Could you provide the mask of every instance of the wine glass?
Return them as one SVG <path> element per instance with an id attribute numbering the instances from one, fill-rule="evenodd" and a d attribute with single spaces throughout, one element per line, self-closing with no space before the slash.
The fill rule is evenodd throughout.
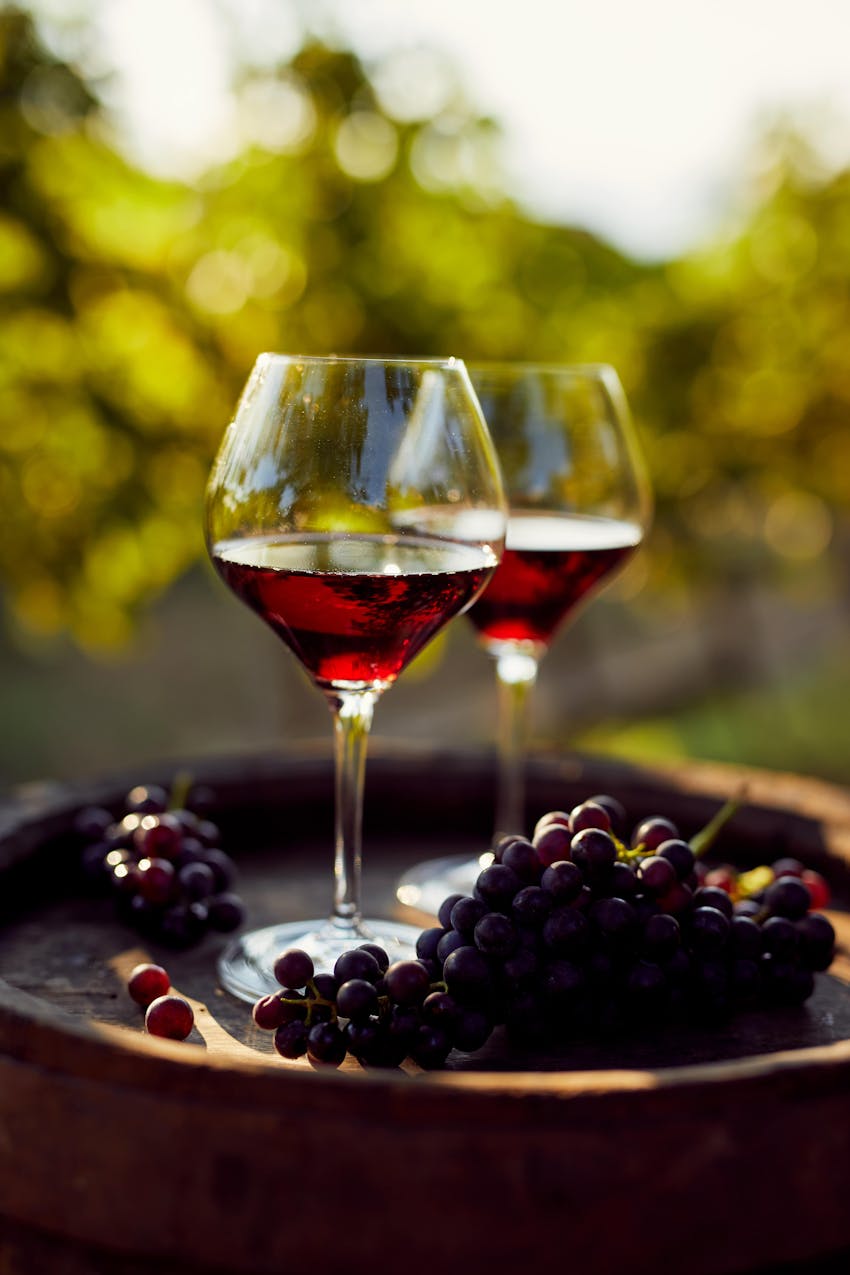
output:
<path id="1" fill-rule="evenodd" d="M 615 370 L 607 365 L 554 365 L 494 364 L 468 368 L 499 456 L 510 508 L 505 554 L 489 585 L 467 613 L 482 646 L 495 662 L 499 699 L 497 795 L 494 836 L 524 832 L 524 760 L 530 698 L 542 659 L 562 625 L 629 560 L 641 542 L 650 517 L 650 494 L 622 386 Z M 415 865 L 397 884 L 399 901 L 433 914 L 451 893 L 470 893 L 479 868 L 493 856 L 487 853 L 476 860 L 457 854 Z"/>
<path id="2" fill-rule="evenodd" d="M 213 466 L 207 488 L 206 531 L 209 555 L 224 583 L 277 633 L 327 700 L 333 718 L 335 745 L 335 844 L 333 903 L 329 919 L 274 925 L 240 936 L 223 952 L 218 969 L 223 984 L 237 996 L 251 1001 L 277 987 L 271 968 L 281 949 L 296 946 L 308 951 L 318 969 L 330 969 L 341 952 L 368 941 L 382 945 L 392 960 L 412 956 L 418 930 L 394 921 L 361 918 L 361 821 L 366 744 L 375 703 L 411 660 L 450 619 L 469 605 L 488 581 L 503 552 L 507 511 L 497 457 L 463 361 L 308 357 L 264 353 L 257 359 Z"/>

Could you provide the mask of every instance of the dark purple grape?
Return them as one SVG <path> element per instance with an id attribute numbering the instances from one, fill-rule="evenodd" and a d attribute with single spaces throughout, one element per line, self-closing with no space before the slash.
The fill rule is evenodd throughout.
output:
<path id="1" fill-rule="evenodd" d="M 584 882 L 581 870 L 576 863 L 569 861 L 559 861 L 546 868 L 541 877 L 541 888 L 548 893 L 556 904 L 563 904 L 570 903 L 580 895 Z"/>
<path id="2" fill-rule="evenodd" d="M 540 981 L 542 994 L 549 1007 L 560 1012 L 575 1004 L 586 985 L 586 976 L 579 966 L 567 960 L 556 960 L 550 962 L 543 968 Z"/>
<path id="3" fill-rule="evenodd" d="M 202 900 L 207 898 L 215 892 L 215 876 L 209 865 L 199 862 L 193 862 L 179 868 L 177 874 L 177 880 L 180 891 L 188 898 Z"/>
<path id="4" fill-rule="evenodd" d="M 610 815 L 606 809 L 598 803 L 593 801 L 586 801 L 572 808 L 569 817 L 569 831 L 574 835 L 589 829 L 595 829 L 610 832 L 612 827 Z"/>
<path id="5" fill-rule="evenodd" d="M 763 905 L 755 899 L 747 897 L 734 903 L 734 912 L 735 916 L 751 918 L 758 918 L 763 909 Z"/>
<path id="6" fill-rule="evenodd" d="M 158 940 L 169 947 L 185 949 L 199 942 L 208 931 L 208 909 L 204 903 L 194 901 L 186 903 L 178 903 L 168 907 L 158 915 L 150 918 L 152 930 Z"/>
<path id="7" fill-rule="evenodd" d="M 679 924 L 674 916 L 663 913 L 658 913 L 647 920 L 644 926 L 642 940 L 643 951 L 648 960 L 655 962 L 667 962 L 679 948 L 681 940 L 681 932 Z"/>
<path id="8" fill-rule="evenodd" d="M 589 828 L 573 836 L 569 858 L 584 871 L 593 875 L 600 875 L 608 871 L 617 860 L 617 846 L 608 832 L 594 828 Z"/>
<path id="9" fill-rule="evenodd" d="M 235 864 L 231 857 L 221 850 L 215 847 L 204 849 L 202 862 L 206 863 L 213 871 L 215 878 L 216 892 L 226 892 L 232 889 L 236 881 L 237 874 Z"/>
<path id="10" fill-rule="evenodd" d="M 79 836 L 90 842 L 105 840 L 114 823 L 113 817 L 108 810 L 100 806 L 89 805 L 80 809 L 74 817 L 73 826 L 74 832 Z"/>
<path id="11" fill-rule="evenodd" d="M 806 968 L 816 971 L 827 970 L 834 957 L 836 936 L 834 928 L 828 918 L 818 912 L 809 912 L 794 924 L 798 934 L 800 959 Z"/>
<path id="12" fill-rule="evenodd" d="M 448 1029 L 436 1023 L 423 1023 L 419 1028 L 410 1046 L 410 1057 L 424 1069 L 435 1069 L 443 1066 L 452 1047 L 451 1038 Z"/>
<path id="13" fill-rule="evenodd" d="M 166 859 L 144 858 L 139 861 L 135 871 L 136 889 L 148 902 L 158 905 L 166 904 L 176 896 L 176 875 L 173 865 Z"/>
<path id="14" fill-rule="evenodd" d="M 539 823 L 535 831 L 532 841 L 543 868 L 555 862 L 570 859 L 572 836 L 568 827 L 568 816 L 564 816 L 566 822 Z"/>
<path id="15" fill-rule="evenodd" d="M 318 997 L 333 1002 L 335 1000 L 339 984 L 337 979 L 332 974 L 320 972 L 313 975 L 312 986 L 308 990 L 308 997 Z"/>
<path id="16" fill-rule="evenodd" d="M 536 974 L 540 965 L 539 955 L 532 947 L 524 946 L 518 946 L 514 952 L 502 961 L 500 976 L 500 982 L 505 987 L 518 986 L 531 980 Z"/>
<path id="17" fill-rule="evenodd" d="M 630 900 L 638 893 L 639 887 L 638 880 L 632 867 L 624 862 L 615 862 L 608 873 L 596 883 L 596 890 L 611 897 L 618 897 Z"/>
<path id="18" fill-rule="evenodd" d="M 515 926 L 508 917 L 501 913 L 488 913 L 476 924 L 473 936 L 476 947 L 486 955 L 504 957 L 510 955 L 516 947 L 517 939 Z"/>
<path id="19" fill-rule="evenodd" d="M 670 862 L 679 881 L 684 882 L 688 881 L 693 872 L 696 860 L 693 851 L 688 843 L 679 839 L 671 839 L 661 843 L 655 851 L 658 856 L 666 859 Z"/>
<path id="20" fill-rule="evenodd" d="M 452 1036 L 455 1048 L 464 1052 L 474 1052 L 483 1047 L 489 1038 L 493 1030 L 492 1023 L 486 1012 L 480 1009 L 466 1007 L 462 1009 L 461 1016 L 453 1027 Z"/>
<path id="21" fill-rule="evenodd" d="M 370 953 L 361 948 L 355 948 L 341 954 L 336 960 L 333 973 L 339 985 L 353 978 L 364 979 L 375 984 L 381 976 L 383 972 L 374 956 Z"/>
<path id="22" fill-rule="evenodd" d="M 452 909 L 450 918 L 452 928 L 464 935 L 471 936 L 478 921 L 488 910 L 487 906 L 482 900 L 468 896 L 463 896 Z"/>
<path id="23" fill-rule="evenodd" d="M 273 973 L 276 981 L 286 988 L 304 988 L 314 976 L 314 962 L 307 952 L 296 948 L 291 948 L 284 951 L 277 956 L 273 965 Z"/>
<path id="24" fill-rule="evenodd" d="M 811 895 L 806 885 L 796 877 L 787 875 L 778 878 L 769 885 L 765 893 L 765 905 L 772 916 L 798 920 L 807 914 L 811 904 Z"/>
<path id="25" fill-rule="evenodd" d="M 590 797 L 588 801 L 603 808 L 608 814 L 612 830 L 617 836 L 622 838 L 625 834 L 627 818 L 625 808 L 618 799 L 608 794 L 597 794 Z"/>
<path id="26" fill-rule="evenodd" d="M 337 995 L 337 1011 L 341 1017 L 358 1021 L 362 1021 L 378 1011 L 378 997 L 374 984 L 366 980 L 354 978 L 340 985 Z"/>
<path id="27" fill-rule="evenodd" d="M 392 1005 L 386 1024 L 386 1030 L 395 1047 L 401 1050 L 399 1061 L 404 1058 L 411 1042 L 422 1022 L 421 1011 L 421 1006 L 415 1005 L 397 1005 Z"/>
<path id="28" fill-rule="evenodd" d="M 443 976 L 449 992 L 464 1005 L 470 1004 L 483 1005 L 489 998 L 492 985 L 490 967 L 482 953 L 475 946 L 466 946 L 456 950 L 447 958 L 443 970 Z"/>
<path id="29" fill-rule="evenodd" d="M 233 892 L 225 892 L 211 896 L 206 901 L 210 929 L 220 933 L 229 933 L 238 928 L 244 923 L 246 913 L 242 899 Z"/>
<path id="30" fill-rule="evenodd" d="M 739 1003 L 753 1003 L 758 999 L 762 986 L 762 977 L 758 958 L 739 957 L 731 964 L 729 979 L 730 992 L 734 1000 Z"/>
<path id="31" fill-rule="evenodd" d="M 690 916 L 688 928 L 691 944 L 695 952 L 702 956 L 714 956 L 725 948 L 728 941 L 731 928 L 730 922 L 724 913 L 713 907 L 701 906 L 696 908 Z"/>
<path id="32" fill-rule="evenodd" d="M 422 930 L 417 938 L 415 949 L 417 957 L 427 961 L 435 958 L 440 940 L 447 934 L 452 932 L 451 927 L 447 928 L 438 926 Z"/>
<path id="33" fill-rule="evenodd" d="M 523 925 L 534 927 L 541 926 L 555 905 L 555 900 L 552 894 L 539 886 L 526 886 L 519 891 L 514 898 L 512 906 L 512 916 Z"/>
<path id="34" fill-rule="evenodd" d="M 781 959 L 790 958 L 796 954 L 799 943 L 799 934 L 793 922 L 788 918 L 781 916 L 774 916 L 768 918 L 761 927 L 761 934 L 763 951 Z"/>
<path id="35" fill-rule="evenodd" d="M 737 958 L 757 961 L 762 952 L 762 934 L 760 926 L 750 917 L 735 913 L 731 922 L 731 939 L 732 949 Z"/>
<path id="36" fill-rule="evenodd" d="M 718 887 L 710 886 L 701 886 L 693 893 L 693 904 L 694 908 L 711 907 L 721 912 L 730 922 L 734 914 L 734 905 L 730 896 L 726 891 Z"/>
<path id="37" fill-rule="evenodd" d="M 656 855 L 651 855 L 641 860 L 637 866 L 636 875 L 640 886 L 654 896 L 658 897 L 663 895 L 677 882 L 676 873 L 673 865 L 669 859 Z"/>
<path id="38" fill-rule="evenodd" d="M 447 929 L 451 928 L 451 913 L 454 906 L 460 900 L 465 897 L 462 893 L 453 893 L 446 897 L 440 906 L 438 913 L 438 920 L 440 925 L 443 929 Z"/>
<path id="39" fill-rule="evenodd" d="M 474 896 L 485 904 L 490 910 L 508 911 L 515 895 L 521 887 L 521 882 L 514 872 L 502 864 L 492 864 L 480 872 L 474 887 Z"/>
<path id="40" fill-rule="evenodd" d="M 581 956 L 587 951 L 591 941 L 591 927 L 585 915 L 577 909 L 562 907 L 553 912 L 543 925 L 543 940 L 546 947 L 554 956 L 571 958 Z"/>
<path id="41" fill-rule="evenodd" d="M 461 1016 L 461 1008 L 458 1003 L 450 993 L 443 991 L 435 991 L 428 994 L 422 1004 L 421 1010 L 422 1020 L 428 1022 L 437 1023 L 451 1029 Z"/>
<path id="42" fill-rule="evenodd" d="M 290 1007 L 284 1005 L 282 998 L 277 994 L 273 993 L 262 997 L 254 1003 L 252 1010 L 252 1018 L 256 1026 L 263 1030 L 275 1030 L 288 1021 L 293 1021 L 296 1016 L 289 1013 Z"/>
<path id="43" fill-rule="evenodd" d="M 629 972 L 626 982 L 626 989 L 639 1023 L 648 1016 L 655 1017 L 666 1009 L 669 999 L 669 982 L 662 968 L 656 963 L 641 960 L 637 962 Z"/>
<path id="44" fill-rule="evenodd" d="M 344 1037 L 341 1030 L 335 1023 L 323 1022 L 311 1026 L 307 1034 L 307 1055 L 309 1060 L 316 1064 L 337 1067 L 344 1061 L 347 1051 Z"/>
<path id="45" fill-rule="evenodd" d="M 195 834 L 201 841 L 205 847 L 212 848 L 217 848 L 221 841 L 221 836 L 219 828 L 214 822 L 207 818 L 203 818 L 198 820 L 195 827 Z"/>
<path id="46" fill-rule="evenodd" d="M 504 849 L 499 863 L 514 872 L 523 884 L 535 884 L 541 876 L 542 866 L 536 850 L 531 842 L 525 839 L 516 838 Z"/>
<path id="47" fill-rule="evenodd" d="M 602 937 L 609 942 L 620 943 L 627 941 L 634 935 L 637 928 L 637 917 L 633 907 L 625 900 L 614 897 L 600 898 L 590 906 L 588 916 Z"/>
<path id="48" fill-rule="evenodd" d="M 458 931 L 451 929 L 445 932 L 438 943 L 436 948 L 435 959 L 438 965 L 442 965 L 450 954 L 459 947 L 466 945 L 469 941 L 468 936 L 464 936 Z"/>
<path id="49" fill-rule="evenodd" d="M 373 956 L 377 963 L 381 972 L 384 973 L 390 964 L 390 960 L 389 956 L 384 948 L 377 943 L 368 942 L 358 945 L 358 950 L 364 951 Z"/>
<path id="50" fill-rule="evenodd" d="M 640 822 L 633 831 L 631 839 L 632 848 L 642 847 L 646 853 L 653 853 L 666 841 L 679 838 L 679 830 L 673 822 L 662 816 L 651 816 Z"/>
<path id="51" fill-rule="evenodd" d="M 274 1047 L 281 1056 L 288 1059 L 295 1059 L 301 1057 L 307 1052 L 308 1044 L 308 1029 L 304 1021 L 294 1020 L 277 1027 L 274 1037 Z"/>
<path id="52" fill-rule="evenodd" d="M 401 1005 L 419 1005 L 430 991 L 430 976 L 418 961 L 402 960 L 390 965 L 385 976 L 387 994 L 394 1003 Z"/>

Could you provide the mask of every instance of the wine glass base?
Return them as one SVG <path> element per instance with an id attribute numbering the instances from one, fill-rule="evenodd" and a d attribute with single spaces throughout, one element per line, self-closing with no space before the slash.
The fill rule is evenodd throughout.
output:
<path id="1" fill-rule="evenodd" d="M 274 977 L 273 968 L 276 957 L 287 948 L 300 948 L 312 957 L 317 972 L 332 972 L 335 962 L 342 953 L 366 942 L 373 942 L 384 948 L 392 962 L 416 957 L 416 942 L 421 932 L 420 928 L 387 920 L 364 920 L 357 927 L 339 926 L 325 919 L 278 924 L 241 935 L 227 946 L 218 961 L 218 973 L 222 986 L 239 999 L 253 1003 L 262 996 L 280 990 L 280 985 Z"/>
<path id="2" fill-rule="evenodd" d="M 493 852 L 487 851 L 475 859 L 462 854 L 452 855 L 425 861 L 408 870 L 400 879 L 396 891 L 396 896 L 402 904 L 436 916 L 443 901 L 451 894 L 471 895 L 478 875 L 493 859 Z"/>

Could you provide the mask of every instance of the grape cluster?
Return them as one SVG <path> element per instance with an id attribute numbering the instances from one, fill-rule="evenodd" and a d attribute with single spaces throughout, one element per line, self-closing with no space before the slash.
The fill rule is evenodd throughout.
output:
<path id="1" fill-rule="evenodd" d="M 827 969 L 834 956 L 835 934 L 829 919 L 811 908 L 814 890 L 822 907 L 829 898 L 825 880 L 791 859 L 741 874 L 724 864 L 725 877 L 711 876 L 699 858 L 734 810 L 733 805 L 688 843 L 670 820 L 658 815 L 642 821 L 628 833 L 625 811 L 617 799 L 602 793 L 566 812 L 554 811 L 541 817 L 529 839 L 519 834 L 501 838 L 494 847 L 493 861 L 479 873 L 471 895 L 450 895 L 440 907 L 437 925 L 420 933 L 415 960 L 388 965 L 385 953 L 367 944 L 340 957 L 332 975 L 314 974 L 311 958 L 296 950 L 280 954 L 274 973 L 284 990 L 262 998 L 253 1008 L 256 1025 L 275 1031 L 275 1046 L 281 1055 L 340 1065 L 347 1052 L 366 1065 L 396 1065 L 408 1056 L 423 1067 L 441 1066 L 452 1048 L 471 1052 L 483 1046 L 495 1026 L 503 1026 L 511 1038 L 534 1046 L 583 1035 L 650 1030 L 670 1020 L 715 1023 L 738 1009 L 801 1004 L 813 993 L 816 973 Z"/>
<path id="2" fill-rule="evenodd" d="M 76 816 L 76 832 L 83 840 L 81 868 L 88 884 L 113 896 L 119 917 L 145 936 L 170 948 L 188 948 L 201 940 L 209 931 L 228 933 L 244 923 L 244 905 L 233 889 L 236 872 L 232 859 L 219 847 L 220 835 L 217 825 L 183 805 L 169 805 L 169 794 L 160 786 L 146 785 L 133 788 L 125 798 L 123 814 L 117 819 L 103 807 L 86 807 Z"/>
<path id="3" fill-rule="evenodd" d="M 390 963 L 387 953 L 377 944 L 366 943 L 339 956 L 332 973 L 316 973 L 310 955 L 298 949 L 288 949 L 276 959 L 274 973 L 283 990 L 263 997 L 254 1004 L 253 1019 L 258 1028 L 273 1031 L 275 1048 L 283 1057 L 293 1059 L 306 1055 L 312 1063 L 339 1066 L 349 1053 L 365 1066 L 397 1067 L 407 1058 L 428 1069 L 442 1066 L 452 1048 L 471 1052 L 483 1046 L 494 1025 L 488 1014 L 453 997 L 439 980 L 433 962 L 417 959 Z"/>

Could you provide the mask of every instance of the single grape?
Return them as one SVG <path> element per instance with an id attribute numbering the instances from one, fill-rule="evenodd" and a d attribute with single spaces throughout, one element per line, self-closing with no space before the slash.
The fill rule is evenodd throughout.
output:
<path id="1" fill-rule="evenodd" d="M 799 943 L 799 933 L 792 920 L 784 916 L 770 916 L 762 925 L 761 932 L 763 951 L 769 953 L 778 958 L 790 958 L 796 954 Z"/>
<path id="2" fill-rule="evenodd" d="M 473 937 L 476 947 L 486 955 L 506 957 L 514 951 L 517 941 L 516 930 L 510 919 L 501 913 L 488 913 L 476 924 Z M 463 936 L 458 936 L 461 941 L 458 947 L 464 943 Z"/>
<path id="3" fill-rule="evenodd" d="M 460 1018 L 454 1025 L 452 1035 L 455 1048 L 464 1052 L 474 1052 L 483 1047 L 489 1038 L 493 1030 L 492 1023 L 486 1012 L 480 1009 L 464 1007 L 461 1012 Z"/>
<path id="4" fill-rule="evenodd" d="M 544 869 L 555 862 L 570 859 L 572 836 L 569 830 L 567 817 L 567 823 L 550 822 L 536 828 L 533 837 L 533 844 L 537 855 Z"/>
<path id="5" fill-rule="evenodd" d="M 202 861 L 212 869 L 215 876 L 215 888 L 217 892 L 226 892 L 232 890 L 236 882 L 237 872 L 235 863 L 230 856 L 217 847 L 207 847 L 205 843 Z"/>
<path id="6" fill-rule="evenodd" d="M 176 871 L 173 866 L 167 859 L 157 858 L 141 858 L 136 869 L 136 882 L 139 893 L 150 903 L 164 904 L 177 895 Z"/>
<path id="7" fill-rule="evenodd" d="M 653 962 L 667 962 L 681 946 L 681 930 L 678 922 L 674 916 L 664 913 L 660 913 L 649 918 L 644 925 L 642 939 L 642 948 L 647 959 Z"/>
<path id="8" fill-rule="evenodd" d="M 807 913 L 811 904 L 811 897 L 808 889 L 803 881 L 793 876 L 788 875 L 777 878 L 765 891 L 765 905 L 769 912 L 774 916 L 797 920 Z"/>
<path id="9" fill-rule="evenodd" d="M 134 967 L 129 976 L 127 985 L 129 994 L 134 1001 L 145 1009 L 156 999 L 167 994 L 170 988 L 170 979 L 168 973 L 162 966 L 152 963 L 143 963 Z"/>
<path id="10" fill-rule="evenodd" d="M 168 812 L 158 814 L 147 814 L 142 817 L 139 825 L 134 834 L 134 844 L 140 855 L 150 858 L 170 859 L 179 849 L 183 833 L 178 820 Z"/>
<path id="11" fill-rule="evenodd" d="M 552 825 L 559 825 L 568 830 L 569 828 L 569 812 L 558 810 L 553 810 L 542 815 L 537 821 L 534 827 L 532 838 L 533 844 L 537 845 L 536 839 L 539 832 Z"/>
<path id="12" fill-rule="evenodd" d="M 554 911 L 546 921 L 543 928 L 543 940 L 546 947 L 554 956 L 571 957 L 579 957 L 588 950 L 591 940 L 591 930 L 589 922 L 582 912 L 574 908 L 562 907 Z"/>
<path id="13" fill-rule="evenodd" d="M 591 874 L 601 874 L 610 869 L 617 860 L 617 846 L 608 832 L 594 828 L 589 828 L 573 836 L 569 858 L 583 870 Z"/>
<path id="14" fill-rule="evenodd" d="M 289 1007 L 285 1006 L 282 999 L 278 994 L 273 993 L 264 996 L 257 1000 L 252 1007 L 252 1020 L 259 1029 L 273 1031 L 289 1020 L 294 1022 L 294 1018 L 287 1013 Z"/>
<path id="15" fill-rule="evenodd" d="M 458 931 L 451 929 L 445 932 L 438 943 L 435 954 L 435 960 L 440 966 L 454 950 L 468 943 L 469 939 Z"/>
<path id="16" fill-rule="evenodd" d="M 833 960 L 835 949 L 835 930 L 828 918 L 817 912 L 810 912 L 795 923 L 799 941 L 800 960 L 808 968 L 815 971 L 825 971 Z"/>
<path id="17" fill-rule="evenodd" d="M 549 894 L 556 904 L 562 904 L 571 902 L 579 896 L 583 887 L 584 881 L 580 866 L 570 861 L 557 861 L 546 868 L 541 877 L 540 883 L 542 890 Z"/>
<path id="18" fill-rule="evenodd" d="M 634 934 L 637 928 L 637 916 L 632 906 L 625 900 L 614 897 L 604 897 L 592 904 L 587 915 L 603 939 L 612 943 L 622 943 L 628 941 Z"/>
<path id="19" fill-rule="evenodd" d="M 166 811 L 168 806 L 168 793 L 164 787 L 154 784 L 134 786 L 126 795 L 124 804 L 127 811 L 142 814 L 158 814 Z"/>
<path id="20" fill-rule="evenodd" d="M 761 927 L 750 917 L 736 913 L 731 920 L 731 940 L 732 950 L 739 959 L 743 959 L 757 961 L 763 951 L 762 932 Z"/>
<path id="21" fill-rule="evenodd" d="M 358 1021 L 362 1021 L 378 1011 L 378 996 L 374 984 L 364 979 L 355 978 L 347 981 L 340 986 L 337 995 L 337 1011 L 341 1017 Z"/>
<path id="22" fill-rule="evenodd" d="M 416 961 L 402 960 L 390 965 L 385 975 L 387 994 L 394 1003 L 402 1005 L 420 1005 L 430 991 L 430 978 L 423 966 Z"/>
<path id="23" fill-rule="evenodd" d="M 805 865 L 795 858 L 791 857 L 782 857 L 774 862 L 771 866 L 773 870 L 775 877 L 790 876 L 802 879 L 805 869 Z"/>
<path id="24" fill-rule="evenodd" d="M 428 994 L 422 1004 L 421 1013 L 423 1022 L 439 1023 L 450 1030 L 459 1021 L 462 1011 L 458 1003 L 450 993 L 438 990 Z"/>
<path id="25" fill-rule="evenodd" d="M 667 818 L 660 816 L 652 816 L 640 822 L 633 831 L 631 839 L 631 845 L 634 849 L 641 845 L 645 853 L 652 854 L 666 841 L 679 839 L 679 831 L 675 824 Z"/>
<path id="26" fill-rule="evenodd" d="M 309 999 L 321 998 L 333 1002 L 335 1001 L 339 985 L 338 981 L 332 974 L 321 972 L 314 975 L 310 986 L 307 990 L 307 995 Z"/>
<path id="27" fill-rule="evenodd" d="M 208 920 L 210 928 L 220 933 L 228 933 L 240 927 L 245 921 L 245 907 L 241 898 L 233 892 L 223 892 L 214 895 L 207 899 Z"/>
<path id="28" fill-rule="evenodd" d="M 569 817 L 569 830 L 574 835 L 582 831 L 593 828 L 607 832 L 611 832 L 611 819 L 606 809 L 598 803 L 591 801 L 586 801 L 572 808 Z"/>
<path id="29" fill-rule="evenodd" d="M 512 906 L 512 916 L 522 924 L 534 927 L 542 925 L 546 918 L 552 910 L 555 904 L 554 895 L 539 886 L 526 886 L 516 893 Z"/>
<path id="30" fill-rule="evenodd" d="M 308 1044 L 308 1029 L 305 1022 L 298 1020 L 294 1020 L 281 1025 L 275 1030 L 274 1041 L 275 1050 L 283 1057 L 289 1059 L 295 1059 L 301 1057 L 307 1052 Z"/>
<path id="31" fill-rule="evenodd" d="M 707 887 L 721 889 L 732 896 L 737 886 L 738 874 L 735 869 L 728 865 L 722 865 L 706 872 L 702 883 Z"/>
<path id="32" fill-rule="evenodd" d="M 717 887 L 701 886 L 693 893 L 693 907 L 698 908 L 709 907 L 720 911 L 730 921 L 734 914 L 734 904 L 726 891 Z"/>
<path id="33" fill-rule="evenodd" d="M 177 874 L 177 884 L 184 896 L 190 899 L 204 900 L 214 893 L 215 885 L 215 876 L 211 867 L 207 864 L 195 861 L 178 868 Z"/>
<path id="34" fill-rule="evenodd" d="M 375 957 L 370 953 L 361 948 L 355 948 L 341 954 L 336 960 L 333 973 L 339 985 L 353 978 L 364 979 L 375 984 L 382 975 L 382 971 Z"/>
<path id="35" fill-rule="evenodd" d="M 310 1027 L 307 1033 L 307 1057 L 314 1064 L 338 1067 L 344 1061 L 347 1051 L 344 1037 L 341 1030 L 335 1023 L 321 1022 Z"/>
<path id="36" fill-rule="evenodd" d="M 417 957 L 424 960 L 431 960 L 436 956 L 438 944 L 445 935 L 451 932 L 451 927 L 447 928 L 438 926 L 426 929 L 420 932 L 415 945 L 415 949 Z"/>
<path id="37" fill-rule="evenodd" d="M 424 1069 L 435 1069 L 443 1066 L 452 1047 L 450 1034 L 445 1027 L 434 1023 L 424 1023 L 419 1028 L 410 1046 L 410 1057 Z"/>
<path id="38" fill-rule="evenodd" d="M 809 891 L 811 902 L 810 906 L 813 911 L 820 910 L 829 906 L 831 899 L 831 890 L 826 880 L 818 871 L 806 869 L 803 873 L 801 879 Z"/>
<path id="39" fill-rule="evenodd" d="M 673 864 L 670 859 L 655 854 L 642 859 L 637 866 L 636 875 L 641 887 L 656 897 L 665 895 L 677 882 L 677 875 Z"/>
<path id="40" fill-rule="evenodd" d="M 80 809 L 74 817 L 73 824 L 74 833 L 90 842 L 94 842 L 108 839 L 107 835 L 114 822 L 113 817 L 109 810 L 101 806 L 90 805 Z"/>
<path id="41" fill-rule="evenodd" d="M 483 1006 L 489 998 L 492 985 L 490 967 L 482 953 L 475 946 L 466 946 L 453 951 L 444 964 L 443 975 L 449 992 L 464 1005 L 472 1004 Z"/>
<path id="42" fill-rule="evenodd" d="M 586 985 L 586 976 L 578 965 L 566 960 L 555 960 L 548 963 L 542 970 L 541 985 L 542 994 L 550 1008 L 562 1012 L 576 1002 Z"/>
<path id="43" fill-rule="evenodd" d="M 712 956 L 723 950 L 728 940 L 730 932 L 730 921 L 724 913 L 711 906 L 698 906 L 691 915 L 689 926 L 690 941 L 695 952 L 701 955 Z"/>
<path id="44" fill-rule="evenodd" d="M 155 999 L 148 1005 L 145 1016 L 145 1028 L 148 1033 L 155 1036 L 177 1040 L 184 1040 L 190 1033 L 194 1025 L 194 1016 L 191 1006 L 181 997 L 171 994 L 166 994 Z"/>
<path id="45" fill-rule="evenodd" d="M 505 849 L 500 860 L 501 864 L 514 872 L 521 882 L 525 884 L 534 884 L 539 881 L 542 869 L 542 864 L 534 846 L 530 841 L 523 839 L 514 839 Z"/>
<path id="46" fill-rule="evenodd" d="M 286 988 L 304 988 L 314 976 L 314 962 L 307 952 L 296 948 L 291 948 L 284 951 L 277 956 L 273 964 L 273 973 L 276 981 Z"/>
<path id="47" fill-rule="evenodd" d="M 493 864 L 482 870 L 477 879 L 474 888 L 474 896 L 487 905 L 489 909 L 499 911 L 508 911 L 515 895 L 521 886 L 520 880 L 511 869 L 501 864 Z"/>

